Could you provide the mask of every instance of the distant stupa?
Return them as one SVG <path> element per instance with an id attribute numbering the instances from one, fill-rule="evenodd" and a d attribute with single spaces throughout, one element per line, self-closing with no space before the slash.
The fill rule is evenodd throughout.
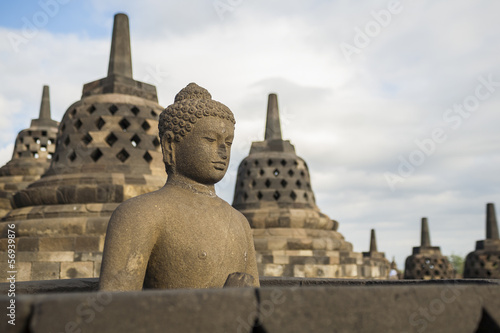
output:
<path id="1" fill-rule="evenodd" d="M 129 198 L 158 189 L 164 185 L 166 178 L 158 134 L 158 117 L 163 109 L 158 103 L 156 87 L 133 79 L 128 17 L 124 14 L 116 14 L 114 20 L 108 76 L 84 85 L 81 99 L 69 107 L 62 119 L 51 164 L 44 177 L 14 195 L 15 209 L 9 212 L 1 224 L 2 236 L 6 237 L 6 223 L 16 223 L 17 249 L 16 263 L 18 270 L 17 281 L 85 277 L 96 277 L 99 273 L 106 228 L 110 215 L 119 204 Z"/>
<path id="2" fill-rule="evenodd" d="M 322 213 L 316 205 L 307 164 L 303 159 L 296 155 L 294 146 L 287 140 L 282 139 L 278 105 L 276 94 L 270 94 L 268 98 L 267 118 L 264 141 L 252 143 L 249 155 L 241 162 L 238 171 L 233 206 L 246 216 L 253 230 L 256 249 L 259 274 L 266 276 L 381 278 L 386 278 L 390 267 L 388 262 L 381 265 L 370 259 L 368 265 L 361 254 L 353 252 L 352 245 L 337 231 L 338 223 Z"/>
<path id="3" fill-rule="evenodd" d="M 498 226 L 496 217 L 495 208 L 493 203 L 488 203 L 486 209 L 486 240 L 481 240 L 476 242 L 476 250 L 467 255 L 464 268 L 464 278 L 485 278 L 500 279 L 500 242 Z"/>
<path id="4" fill-rule="evenodd" d="M 0 218 L 4 216 L 12 209 L 11 202 L 12 195 L 16 192 L 25 188 L 31 183 L 39 179 L 46 171 L 49 167 L 54 154 L 59 123 L 51 119 L 49 88 L 46 84 L 43 88 L 41 104 L 38 119 L 32 119 L 30 127 L 19 132 L 16 139 L 12 158 L 7 164 L 0 168 Z"/>
<path id="5" fill-rule="evenodd" d="M 454 271 L 452 266 L 447 257 L 442 255 L 441 252 L 440 247 L 435 246 L 431 246 L 430 235 L 427 218 L 423 216 L 421 223 L 421 246 L 413 248 L 413 254 L 407 258 L 405 264 L 404 279 L 445 279 L 454 278 Z"/>

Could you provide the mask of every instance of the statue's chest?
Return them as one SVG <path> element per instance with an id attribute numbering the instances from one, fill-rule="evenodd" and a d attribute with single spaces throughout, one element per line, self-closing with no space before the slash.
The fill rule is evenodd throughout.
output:
<path id="1" fill-rule="evenodd" d="M 211 210 L 207 210 L 203 212 L 193 211 L 184 215 L 184 217 L 175 224 L 164 229 L 159 245 L 165 249 L 164 258 L 169 261 L 169 265 L 174 265 L 180 267 L 184 270 L 206 270 L 219 269 L 222 265 L 227 266 L 231 266 L 235 265 L 240 266 L 246 261 L 247 241 L 243 226 L 237 221 L 232 220 L 230 216 L 223 211 Z"/>

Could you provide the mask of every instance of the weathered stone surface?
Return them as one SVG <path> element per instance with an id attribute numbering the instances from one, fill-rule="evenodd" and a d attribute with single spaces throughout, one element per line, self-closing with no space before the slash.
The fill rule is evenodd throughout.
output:
<path id="1" fill-rule="evenodd" d="M 449 279 L 455 277 L 455 273 L 451 264 L 447 257 L 442 255 L 439 247 L 431 246 L 430 235 L 427 218 L 422 218 L 421 231 L 421 246 L 413 248 L 413 254 L 406 259 L 405 264 L 404 279 L 422 279 L 426 280 L 431 279 Z"/>
<path id="2" fill-rule="evenodd" d="M 38 161 L 49 159 L 46 166 L 39 175 L 46 171 L 41 179 L 32 179 L 36 172 L 30 172 L 31 185 L 17 188 L 13 197 L 14 209 L 9 212 L 0 225 L 0 237 L 4 237 L 8 223 L 14 223 L 21 253 L 18 259 L 22 262 L 36 263 L 45 260 L 55 262 L 55 257 L 64 252 L 71 252 L 71 261 L 64 257 L 57 264 L 72 261 L 82 252 L 102 253 L 107 223 L 114 209 L 124 200 L 159 189 L 165 184 L 166 177 L 158 133 L 158 118 L 163 109 L 158 103 L 155 86 L 134 80 L 132 76 L 130 43 L 127 15 L 116 14 L 114 24 L 108 77 L 84 85 L 81 99 L 70 106 L 62 118 L 58 133 L 56 124 L 55 131 L 51 132 L 42 128 L 40 133 L 32 129 L 17 138 L 16 147 L 20 149 L 18 159 L 22 161 L 26 154 L 34 154 L 36 149 L 40 149 Z M 48 126 L 48 108 L 42 103 L 39 120 L 33 121 L 32 126 Z M 85 270 L 84 276 L 95 276 L 101 261 L 97 256 L 95 264 Z M 0 207 L 4 207 L 1 202 L 4 197 L 0 195 Z M 32 256 L 26 255 L 27 250 L 33 252 Z M 0 186 L 0 194 L 7 189 Z M 48 278 L 45 271 L 40 278 Z M 64 273 L 63 279 L 73 275 Z"/>
<path id="3" fill-rule="evenodd" d="M 481 241 L 476 241 L 476 250 L 468 254 L 465 261 L 464 272 L 464 278 L 493 278 L 500 279 L 500 243 L 499 234 L 494 205 L 493 203 L 488 203 L 486 211 L 486 239 Z"/>
<path id="4" fill-rule="evenodd" d="M 258 275 L 255 252 L 251 230 L 246 218 L 216 195 L 214 185 L 222 179 L 229 165 L 231 144 L 234 137 L 234 116 L 226 106 L 212 99 L 208 91 L 191 82 L 176 95 L 174 103 L 161 112 L 159 123 L 159 134 L 168 179 L 164 187 L 157 191 L 136 197 L 123 203 L 115 210 L 108 224 L 99 285 L 102 290 L 125 291 L 147 288 L 159 289 L 180 288 L 222 288 L 231 273 L 242 273 L 253 275 L 255 279 L 241 279 L 258 287 Z"/>
<path id="5" fill-rule="evenodd" d="M 58 332 L 69 331 L 94 332 L 163 332 L 167 329 L 174 332 L 398 332 L 498 332 L 500 328 L 500 285 L 491 281 L 477 280 L 420 281 L 388 281 L 309 279 L 277 279 L 267 278 L 269 287 L 257 289 L 244 288 L 201 290 L 169 290 L 117 293 L 81 293 L 34 295 L 17 295 L 16 300 L 16 326 L 7 326 L 6 321 L 0 321 L 0 330 L 8 332 L 25 332 L 29 326 L 29 332 Z M 271 287 L 272 283 L 280 280 L 284 283 L 315 282 L 311 284 L 293 284 L 286 287 Z M 3 293 L 0 297 L 0 306 L 6 310 L 9 300 Z M 62 285 L 73 280 L 55 282 Z M 82 283 L 90 279 L 74 280 Z M 331 281 L 338 286 L 327 286 Z"/>
<path id="6" fill-rule="evenodd" d="M 233 202 L 233 206 L 244 214 L 252 226 L 257 257 L 259 273 L 269 276 L 296 276 L 301 277 L 320 276 L 333 277 L 344 276 L 353 277 L 384 278 L 388 276 L 389 264 L 387 260 L 369 255 L 364 261 L 361 256 L 351 257 L 352 245 L 337 231 L 338 223 L 322 213 L 316 205 L 308 168 L 306 162 L 295 154 L 295 148 L 290 142 L 282 139 L 277 98 L 276 94 L 269 94 L 265 138 L 263 142 L 253 142 L 248 156 L 240 163 Z M 360 269 L 365 265 L 378 267 L 378 273 L 374 273 L 372 269 Z M 330 257 L 320 251 L 341 251 Z M 353 264 L 357 267 L 342 268 L 340 264 Z M 367 276 L 357 274 L 366 272 Z M 298 251 L 294 255 L 291 251 Z"/>

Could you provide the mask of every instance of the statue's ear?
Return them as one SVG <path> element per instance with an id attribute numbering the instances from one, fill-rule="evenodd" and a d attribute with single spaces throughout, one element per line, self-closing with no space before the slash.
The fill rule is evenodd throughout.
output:
<path id="1" fill-rule="evenodd" d="M 174 163 L 174 157 L 173 140 L 173 136 L 171 132 L 167 131 L 168 132 L 165 132 L 162 138 L 161 143 L 163 158 L 164 163 L 168 166 L 172 166 Z"/>

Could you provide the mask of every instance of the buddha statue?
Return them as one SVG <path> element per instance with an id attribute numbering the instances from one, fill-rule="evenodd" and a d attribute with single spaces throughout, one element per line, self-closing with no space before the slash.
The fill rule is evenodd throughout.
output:
<path id="1" fill-rule="evenodd" d="M 161 113 L 159 120 L 159 133 L 164 161 L 168 178 L 165 185 L 159 190 L 132 198 L 119 205 L 110 218 L 106 236 L 99 285 L 99 289 L 117 291 L 138 290 L 149 288 L 163 289 L 170 288 L 219 288 L 225 286 L 259 286 L 258 276 L 252 232 L 247 219 L 239 212 L 216 195 L 214 185 L 222 179 L 228 168 L 235 121 L 232 112 L 223 104 L 213 100 L 207 90 L 191 83 L 177 94 L 174 102 Z"/>

